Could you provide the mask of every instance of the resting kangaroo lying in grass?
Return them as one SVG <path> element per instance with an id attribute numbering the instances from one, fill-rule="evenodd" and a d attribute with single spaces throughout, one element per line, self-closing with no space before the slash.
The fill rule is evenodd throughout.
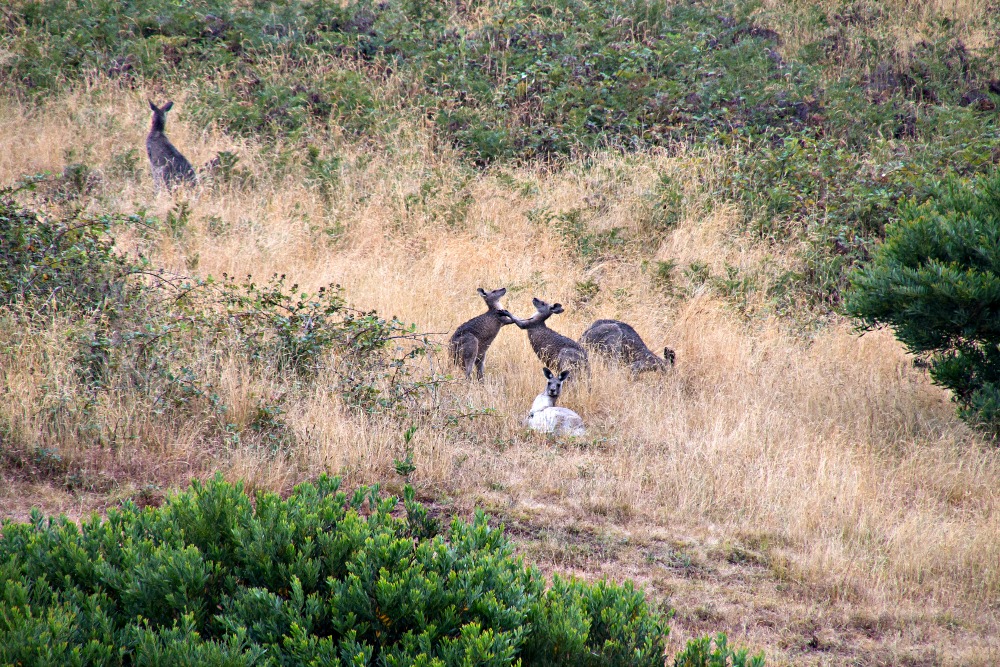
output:
<path id="1" fill-rule="evenodd" d="M 634 328 L 624 322 L 610 319 L 602 319 L 594 322 L 581 336 L 580 343 L 606 357 L 628 365 L 633 374 L 651 371 L 665 371 L 673 367 L 676 355 L 670 347 L 664 348 L 664 357 L 660 358 L 649 349 Z"/>
<path id="2" fill-rule="evenodd" d="M 546 389 L 535 398 L 526 421 L 527 426 L 536 431 L 558 435 L 583 436 L 586 432 L 584 428 L 582 419 L 575 411 L 562 407 L 557 407 L 555 404 L 561 393 L 561 389 L 564 382 L 570 374 L 569 370 L 562 371 L 558 376 L 554 375 L 547 366 L 543 371 L 547 381 Z"/>

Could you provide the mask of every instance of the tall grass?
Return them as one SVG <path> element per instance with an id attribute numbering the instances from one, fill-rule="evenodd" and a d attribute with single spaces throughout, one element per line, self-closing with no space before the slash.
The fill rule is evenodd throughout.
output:
<path id="1" fill-rule="evenodd" d="M 83 160 L 101 176 L 92 192 L 70 203 L 96 212 L 142 210 L 163 220 L 184 201 L 190 210 L 185 227 L 151 236 L 120 231 L 119 246 L 170 270 L 202 276 L 285 274 L 308 290 L 339 282 L 354 305 L 410 321 L 443 343 L 455 326 L 483 309 L 475 288 L 509 287 L 505 307 L 525 317 L 533 296 L 565 303 L 568 312 L 549 321 L 554 329 L 575 338 L 599 316 L 631 322 L 654 350 L 669 345 L 678 352 L 675 372 L 632 382 L 623 370 L 596 362 L 592 382 L 577 384 L 562 401 L 583 416 L 591 434 L 577 442 L 554 442 L 526 432 L 521 421 L 543 382 L 540 365 L 520 330 L 504 328 L 487 358 L 484 384 L 456 381 L 428 395 L 425 408 L 452 421 L 415 416 L 413 483 L 457 513 L 482 505 L 513 525 L 567 537 L 567 526 L 619 544 L 611 557 L 565 558 L 567 545 L 527 539 L 524 548 L 555 568 L 619 576 L 625 567 L 680 608 L 675 642 L 698 630 L 705 618 L 781 661 L 823 660 L 809 652 L 809 636 L 838 648 L 837 657 L 892 662 L 913 658 L 986 665 L 1000 651 L 996 607 L 1000 594 L 1000 456 L 958 421 L 945 393 L 934 387 L 885 331 L 858 337 L 837 317 L 803 328 L 772 317 L 766 291 L 746 289 L 739 308 L 722 279 L 727 265 L 763 275 L 795 266 L 794 248 L 764 245 L 739 234 L 741 211 L 702 196 L 727 160 L 720 152 L 605 154 L 551 168 L 500 166 L 473 172 L 422 126 L 403 125 L 382 144 L 325 136 L 321 155 L 327 170 L 273 166 L 273 150 L 186 122 L 183 90 L 166 131 L 196 165 L 220 150 L 236 153 L 249 185 L 230 183 L 156 195 L 144 162 L 132 175 L 113 168 L 130 149 L 140 149 L 147 126 L 146 94 L 94 87 L 61 96 L 39 109 L 0 101 L 0 183 Z M 400 484 L 392 462 L 403 455 L 405 422 L 358 414 L 343 403 L 329 368 L 311 386 L 290 388 L 286 378 L 254 376 L 236 360 L 222 367 L 218 389 L 233 421 L 247 423 L 259 397 L 283 392 L 294 445 L 278 451 L 252 442 L 236 445 L 208 437 L 199 422 L 161 423 L 128 394 L 101 408 L 108 423 L 147 420 L 135 441 L 84 450 L 71 434 L 83 417 L 53 413 L 61 392 L 77 391 L 65 362 L 65 324 L 54 318 L 40 337 L 22 338 L 11 321 L 0 322 L 4 437 L 78 463 L 59 474 L 91 474 L 112 497 L 214 470 L 278 491 L 328 470 L 356 483 Z M 661 174 L 669 174 L 684 195 L 678 222 L 641 253 L 581 254 L 558 217 L 578 209 L 589 233 L 645 229 Z M 657 559 L 664 548 L 694 563 L 680 575 Z M 423 360 L 429 370 L 449 370 L 444 351 Z M 661 261 L 672 287 L 666 289 L 654 262 Z"/>

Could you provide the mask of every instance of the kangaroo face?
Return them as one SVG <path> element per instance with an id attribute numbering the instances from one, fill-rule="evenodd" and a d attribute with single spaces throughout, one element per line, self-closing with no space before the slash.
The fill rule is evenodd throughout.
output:
<path id="1" fill-rule="evenodd" d="M 542 371 L 547 379 L 546 395 L 552 399 L 553 406 L 560 395 L 562 386 L 570 374 L 570 370 L 564 370 L 557 377 L 549 368 L 545 367 Z"/>
<path id="2" fill-rule="evenodd" d="M 502 310 L 499 301 L 506 293 L 506 288 L 501 288 L 491 291 L 487 291 L 480 287 L 477 291 L 484 300 L 490 310 Z"/>
<path id="3" fill-rule="evenodd" d="M 547 317 L 553 314 L 558 314 L 564 312 L 564 308 L 560 303 L 550 304 L 537 298 L 533 298 L 532 303 L 536 309 L 536 315 Z"/>
<path id="4" fill-rule="evenodd" d="M 514 323 L 514 317 L 500 305 L 500 298 L 506 294 L 506 288 L 501 288 L 491 291 L 487 291 L 482 288 L 478 288 L 478 293 L 485 301 L 489 311 L 493 312 L 500 316 L 501 325 L 506 325 Z"/>

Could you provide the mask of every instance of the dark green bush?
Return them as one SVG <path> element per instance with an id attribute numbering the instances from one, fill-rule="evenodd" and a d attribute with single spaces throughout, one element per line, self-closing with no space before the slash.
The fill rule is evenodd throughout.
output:
<path id="1" fill-rule="evenodd" d="M 935 382 L 951 390 L 962 416 L 994 436 L 1000 435 L 1000 237 L 1000 172 L 967 182 L 952 179 L 934 191 L 930 199 L 923 204 L 909 203 L 902 208 L 900 221 L 888 227 L 885 242 L 877 249 L 871 263 L 853 274 L 846 311 L 858 319 L 865 330 L 888 325 L 910 352 L 930 356 L 930 373 Z"/>
<path id="2" fill-rule="evenodd" d="M 267 492 L 249 498 L 241 488 L 216 479 L 171 497 L 163 507 L 141 510 L 131 503 L 77 525 L 64 519 L 44 519 L 36 511 L 28 524 L 4 523 L 0 545 L 0 662 L 5 664 L 432 665 L 663 665 L 667 617 L 649 606 L 640 590 L 604 582 L 592 585 L 556 577 L 548 591 L 538 570 L 524 566 L 501 531 L 491 528 L 481 513 L 470 524 L 456 519 L 442 535 L 424 536 L 419 506 L 408 492 L 408 520 L 395 517 L 396 500 L 364 487 L 347 496 L 334 478 L 322 477 L 314 484 L 300 484 L 286 500 Z"/>

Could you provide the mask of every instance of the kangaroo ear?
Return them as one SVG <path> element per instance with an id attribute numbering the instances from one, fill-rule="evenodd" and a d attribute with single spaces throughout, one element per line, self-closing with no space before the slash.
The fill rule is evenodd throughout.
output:
<path id="1" fill-rule="evenodd" d="M 543 305 L 544 307 L 544 302 L 537 298 L 532 297 L 532 304 L 537 308 L 535 309 L 540 309 Z"/>
<path id="2" fill-rule="evenodd" d="M 552 312 L 556 314 L 563 313 L 564 311 L 562 304 L 558 303 L 557 303 L 552 306 Z"/>
<path id="3" fill-rule="evenodd" d="M 486 291 L 482 288 L 480 287 L 481 288 L 477 288 L 477 292 L 483 297 L 486 297 L 487 295 Z"/>
<path id="4" fill-rule="evenodd" d="M 147 100 L 150 108 L 153 112 L 157 112 L 161 110 L 151 101 L 153 100 Z"/>
<path id="5" fill-rule="evenodd" d="M 553 378 L 553 374 L 549 368 L 545 367 L 544 369 L 543 367 L 543 372 L 546 378 L 551 379 Z"/>
<path id="6" fill-rule="evenodd" d="M 498 297 L 501 297 L 505 295 L 507 291 L 507 288 L 503 287 L 496 290 L 496 292 Z"/>
<path id="7" fill-rule="evenodd" d="M 161 109 L 164 113 L 169 112 L 173 105 L 172 101 L 168 101 Z"/>
<path id="8" fill-rule="evenodd" d="M 570 371 L 569 370 L 565 370 L 560 373 L 559 378 L 560 382 L 565 381 L 568 377 L 570 375 Z"/>

